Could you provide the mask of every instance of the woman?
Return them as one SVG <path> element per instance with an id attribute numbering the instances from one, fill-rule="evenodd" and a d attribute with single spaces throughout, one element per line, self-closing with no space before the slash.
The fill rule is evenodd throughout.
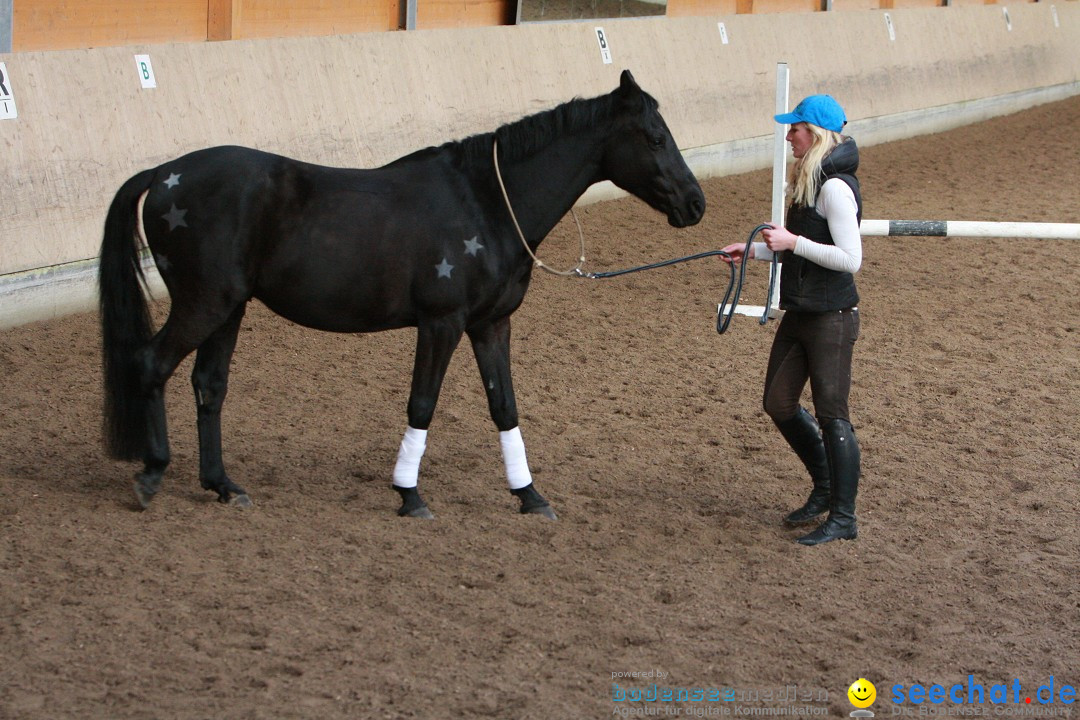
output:
<path id="1" fill-rule="evenodd" d="M 862 262 L 862 243 L 859 228 L 862 206 L 857 177 L 858 151 L 854 140 L 840 134 L 847 120 L 842 107 L 829 95 L 812 95 L 803 100 L 793 112 L 774 116 L 777 122 L 791 125 L 786 137 L 795 158 L 786 227 L 771 225 L 761 233 L 765 241 L 751 244 L 749 258 L 770 261 L 777 252 L 782 263 L 779 307 L 785 311 L 770 352 L 763 397 L 764 409 L 809 471 L 814 485 L 806 503 L 783 519 L 792 525 L 810 522 L 828 510 L 827 520 L 797 542 L 807 545 L 857 537 L 855 502 L 860 471 L 860 452 L 849 417 L 848 400 L 851 381 L 852 350 L 859 333 L 858 295 L 853 276 Z M 817 421 L 798 403 L 807 379 L 810 383 Z M 734 262 L 742 260 L 745 244 L 734 244 L 724 248 Z"/>

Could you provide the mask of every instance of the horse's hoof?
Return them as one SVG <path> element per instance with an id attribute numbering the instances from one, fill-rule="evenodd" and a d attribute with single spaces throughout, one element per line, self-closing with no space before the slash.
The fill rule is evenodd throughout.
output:
<path id="1" fill-rule="evenodd" d="M 402 500 L 402 504 L 397 512 L 398 516 L 403 517 L 409 517 L 425 519 L 434 519 L 434 516 L 426 504 L 422 499 L 418 491 L 415 487 L 408 488 L 392 485 L 392 489 L 396 491 L 400 496 Z"/>
<path id="2" fill-rule="evenodd" d="M 548 504 L 547 504 L 530 507 L 522 507 L 520 511 L 523 514 L 533 514 L 541 516 L 551 520 L 556 520 L 558 519 L 556 514 Z"/>
<path id="3" fill-rule="evenodd" d="M 242 493 L 235 496 L 228 500 L 228 505 L 239 508 L 248 508 L 254 506 L 250 498 L 246 493 Z"/>
<path id="4" fill-rule="evenodd" d="M 145 510 L 149 508 L 155 493 L 146 492 L 139 482 L 134 482 L 134 490 L 140 509 Z"/>
<path id="5" fill-rule="evenodd" d="M 520 500 L 520 514 L 533 514 L 540 515 L 551 520 L 558 520 L 556 515 L 545 498 L 537 492 L 532 483 L 521 488 L 513 489 L 510 492 Z"/>
<path id="6" fill-rule="evenodd" d="M 428 507 L 425 505 L 420 507 L 414 508 L 403 513 L 400 513 L 401 516 L 431 520 L 435 517 Z"/>
<path id="7" fill-rule="evenodd" d="M 159 488 L 152 483 L 147 482 L 142 473 L 137 473 L 133 487 L 138 502 L 141 509 L 148 509 Z"/>

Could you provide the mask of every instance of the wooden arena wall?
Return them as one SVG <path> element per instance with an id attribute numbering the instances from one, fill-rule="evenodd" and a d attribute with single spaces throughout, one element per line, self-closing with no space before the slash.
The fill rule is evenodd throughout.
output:
<path id="1" fill-rule="evenodd" d="M 10 292 L 58 282 L 57 267 L 78 268 L 96 258 L 106 208 L 118 186 L 131 174 L 187 151 L 218 144 L 244 144 L 324 164 L 373 167 L 420 147 L 482 131 L 577 96 L 591 96 L 613 90 L 623 67 L 631 69 L 643 87 L 656 96 L 677 140 L 700 176 L 742 171 L 770 164 L 776 62 L 790 63 L 793 101 L 812 92 L 829 91 L 847 107 L 854 134 L 868 144 L 979 120 L 972 108 L 989 116 L 1080 93 L 1080 4 L 1071 2 L 837 13 L 796 13 L 597 21 L 449 30 L 151 45 L 0 55 L 5 71 L 0 96 L 9 91 L 18 116 L 0 120 L 0 188 L 0 315 L 20 311 Z M 157 87 L 144 88 L 135 55 L 148 55 Z M 603 27 L 613 62 L 603 63 L 595 28 Z M 30 317 L 56 315 L 73 309 L 59 302 Z"/>
<path id="2" fill-rule="evenodd" d="M 10 49 L 16 52 L 194 41 L 331 35 L 394 30 L 406 27 L 406 0 L 0 0 L 0 6 L 10 6 L 12 33 Z M 860 10 L 993 4 L 998 0 L 666 0 L 666 12 L 669 17 L 762 13 Z M 514 24 L 518 0 L 416 0 L 415 29 L 440 29 Z"/>

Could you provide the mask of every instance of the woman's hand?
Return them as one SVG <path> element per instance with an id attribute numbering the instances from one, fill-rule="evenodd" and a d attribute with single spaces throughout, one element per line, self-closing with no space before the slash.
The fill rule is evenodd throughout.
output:
<path id="1" fill-rule="evenodd" d="M 722 251 L 728 254 L 720 256 L 723 261 L 729 263 L 735 262 L 736 263 L 740 262 L 743 258 L 746 246 L 746 243 L 735 243 L 722 248 Z M 749 259 L 754 258 L 754 247 L 751 245 L 749 253 Z"/>
<path id="2" fill-rule="evenodd" d="M 789 231 L 784 227 L 769 223 L 767 228 L 760 232 L 768 248 L 774 252 L 780 252 L 790 250 L 794 250 L 798 237 Z"/>

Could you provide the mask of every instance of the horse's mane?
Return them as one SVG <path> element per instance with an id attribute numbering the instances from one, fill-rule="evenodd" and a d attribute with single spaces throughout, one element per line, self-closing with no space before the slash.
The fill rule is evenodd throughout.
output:
<path id="1" fill-rule="evenodd" d="M 559 137 L 592 127 L 609 120 L 614 116 L 619 100 L 617 91 L 589 99 L 574 98 L 551 109 L 543 111 L 503 125 L 493 132 L 481 133 L 443 146 L 458 145 L 464 161 L 491 163 L 493 139 L 498 139 L 501 157 L 511 161 L 528 157 L 545 147 Z M 657 101 L 642 90 L 643 108 L 657 108 Z"/>

